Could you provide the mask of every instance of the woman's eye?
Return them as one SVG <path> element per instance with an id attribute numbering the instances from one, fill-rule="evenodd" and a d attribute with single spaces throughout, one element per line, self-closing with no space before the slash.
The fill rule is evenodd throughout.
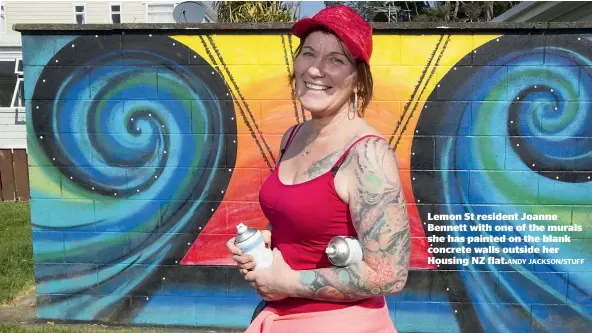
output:
<path id="1" fill-rule="evenodd" d="M 342 64 L 344 63 L 341 59 L 333 57 L 329 59 L 331 62 L 336 63 Z"/>

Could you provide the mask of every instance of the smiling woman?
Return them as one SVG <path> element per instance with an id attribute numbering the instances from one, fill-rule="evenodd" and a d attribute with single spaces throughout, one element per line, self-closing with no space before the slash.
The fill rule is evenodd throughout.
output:
<path id="1" fill-rule="evenodd" d="M 304 81 L 304 85 L 301 87 L 296 79 L 296 73 L 300 71 L 312 68 L 311 61 L 315 61 L 315 55 L 322 52 L 326 49 L 336 50 L 328 54 L 328 57 L 322 60 L 327 62 L 326 69 L 329 79 L 337 84 L 352 84 L 351 77 L 339 77 L 339 75 L 350 74 L 342 69 L 354 66 L 356 79 L 353 100 L 353 108 L 357 111 L 359 116 L 363 116 L 363 111 L 368 105 L 371 99 L 373 91 L 373 81 L 371 71 L 367 62 L 359 58 L 355 58 L 340 39 L 333 34 L 330 29 L 321 26 L 313 30 L 307 32 L 302 38 L 306 42 L 299 45 L 295 52 L 296 60 L 293 71 L 289 78 L 289 84 L 295 85 L 294 94 L 300 99 L 301 103 L 305 104 L 306 95 L 305 94 L 306 90 L 319 91 L 324 91 L 328 94 L 331 93 L 330 89 L 335 89 L 339 87 L 328 85 L 329 81 L 325 85 L 312 82 Z M 308 111 L 313 112 L 315 108 L 314 104 L 309 104 Z M 320 49 L 315 51 L 314 45 L 318 45 Z M 358 104 L 357 98 L 361 99 L 361 105 Z M 325 105 L 331 101 L 325 100 Z"/>
<path id="2" fill-rule="evenodd" d="M 300 40 L 290 81 L 303 108 L 310 113 L 312 119 L 287 129 L 281 143 L 281 153 L 276 168 L 262 186 L 259 195 L 261 208 L 271 227 L 263 233 L 274 252 L 272 267 L 260 268 L 250 255 L 244 255 L 231 238 L 227 244 L 243 276 L 267 303 L 248 328 L 246 333 L 265 332 L 396 332 L 383 296 L 400 292 L 407 281 L 410 250 L 410 228 L 396 158 L 388 142 L 363 119 L 364 111 L 372 97 L 372 77 L 369 65 L 372 49 L 372 28 L 352 9 L 342 5 L 326 8 L 313 17 L 298 21 L 291 30 Z M 363 250 L 363 260 L 345 267 L 334 267 L 325 253 L 325 248 L 334 236 L 351 236 L 359 240 Z"/>

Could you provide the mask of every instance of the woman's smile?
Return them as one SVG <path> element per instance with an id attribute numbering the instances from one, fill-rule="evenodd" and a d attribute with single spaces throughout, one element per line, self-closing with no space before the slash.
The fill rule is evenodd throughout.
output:
<path id="1" fill-rule="evenodd" d="M 317 84 L 313 84 L 308 82 L 305 82 L 305 84 L 306 88 L 311 90 L 318 91 L 324 91 L 332 88 L 332 87 L 324 85 Z"/>

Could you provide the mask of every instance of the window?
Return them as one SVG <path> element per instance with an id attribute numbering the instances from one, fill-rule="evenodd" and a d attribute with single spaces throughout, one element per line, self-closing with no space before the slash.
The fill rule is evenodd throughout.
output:
<path id="1" fill-rule="evenodd" d="M 119 24 L 122 23 L 121 20 L 122 19 L 121 14 L 121 5 L 110 5 L 110 11 L 111 23 L 115 24 Z"/>
<path id="2" fill-rule="evenodd" d="M 75 5 L 75 15 L 76 23 L 79 24 L 84 24 L 86 23 L 85 6 L 86 5 Z"/>
<path id="3" fill-rule="evenodd" d="M 146 4 L 146 23 L 175 23 L 173 16 L 173 11 L 176 5 L 171 3 L 172 4 Z"/>
<path id="4" fill-rule="evenodd" d="M 23 82 L 22 59 L 0 59 L 0 107 L 20 107 L 24 106 L 24 87 Z"/>
<path id="5" fill-rule="evenodd" d="M 5 33 L 6 31 L 6 22 L 5 13 L 5 9 L 4 5 L 0 5 L 0 33 Z"/>
<path id="6" fill-rule="evenodd" d="M 16 106 L 23 107 L 24 105 L 24 85 L 23 81 L 24 75 L 23 68 L 22 59 L 18 58 L 15 62 L 15 68 L 14 70 L 17 77 L 17 84 L 14 91 L 12 101 L 12 106 Z"/>

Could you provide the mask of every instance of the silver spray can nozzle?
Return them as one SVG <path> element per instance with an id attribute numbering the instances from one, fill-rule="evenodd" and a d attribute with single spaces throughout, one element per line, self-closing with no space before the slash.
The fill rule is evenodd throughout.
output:
<path id="1" fill-rule="evenodd" d="M 333 265 L 340 267 L 344 267 L 353 264 L 358 263 L 362 261 L 362 250 L 361 245 L 358 240 L 352 237 L 342 236 L 333 237 L 325 250 L 325 252 Z"/>

